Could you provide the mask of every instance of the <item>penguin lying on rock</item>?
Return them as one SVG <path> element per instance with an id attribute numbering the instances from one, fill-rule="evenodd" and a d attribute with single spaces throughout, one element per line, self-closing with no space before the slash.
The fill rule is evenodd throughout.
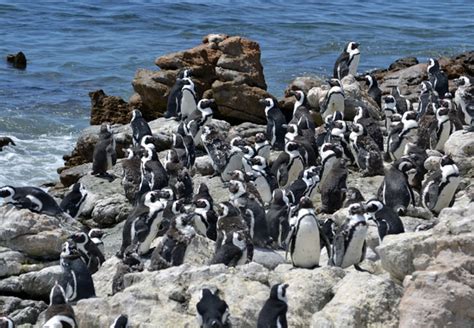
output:
<path id="1" fill-rule="evenodd" d="M 0 188 L 0 197 L 4 199 L 4 204 L 11 204 L 18 208 L 24 208 L 36 213 L 54 216 L 62 215 L 63 211 L 54 199 L 47 193 L 41 189 L 36 187 L 22 187 L 4 186 Z"/>

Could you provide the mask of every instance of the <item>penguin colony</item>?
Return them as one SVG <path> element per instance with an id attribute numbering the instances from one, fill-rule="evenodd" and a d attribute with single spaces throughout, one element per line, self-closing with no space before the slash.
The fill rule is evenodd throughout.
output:
<path id="1" fill-rule="evenodd" d="M 384 121 L 375 120 L 365 107 L 361 107 L 352 121 L 344 120 L 344 91 L 341 79 L 349 74 L 356 75 L 360 54 L 359 43 L 349 41 L 334 65 L 334 77 L 327 81 L 329 89 L 322 103 L 320 113 L 325 123 L 317 129 L 309 109 L 305 93 L 300 90 L 291 91 L 295 101 L 292 119 L 287 121 L 274 98 L 260 99 L 267 119 L 266 133 L 258 133 L 252 142 L 237 136 L 231 140 L 225 140 L 211 123 L 215 101 L 211 99 L 197 100 L 191 70 L 185 69 L 179 75 L 169 95 L 165 118 L 179 120 L 179 125 L 172 137 L 173 145 L 163 162 L 159 159 L 151 130 L 139 110 L 133 110 L 131 122 L 133 146 L 126 150 L 122 183 L 127 199 L 135 205 L 123 227 L 121 248 L 116 255 L 122 260 L 114 277 L 113 294 L 123 289 L 123 274 L 146 269 L 158 270 L 182 264 L 187 248 L 194 236 L 198 234 L 215 241 L 215 252 L 208 264 L 241 265 L 252 261 L 254 247 L 285 250 L 294 267 L 313 269 L 319 267 L 322 252 L 326 253 L 329 265 L 366 271 L 360 265 L 365 256 L 367 231 L 370 224 L 376 225 L 381 242 L 387 235 L 405 232 L 400 217 L 411 207 L 420 205 L 437 215 L 444 208 L 452 205 L 460 180 L 458 167 L 450 157 L 443 156 L 438 170 L 427 173 L 423 165 L 429 149 L 442 152 L 447 139 L 459 126 L 458 119 L 474 131 L 474 106 L 470 78 L 463 76 L 456 80 L 457 89 L 453 97 L 448 91 L 448 80 L 436 59 L 430 59 L 427 71 L 430 79 L 421 83 L 418 109 L 401 95 L 397 85 L 390 94 L 383 96 L 375 78 L 369 74 L 365 76 L 369 94 L 379 106 Z M 78 327 L 71 304 L 95 295 L 92 276 L 105 261 L 100 229 L 73 233 L 64 244 L 60 259 L 63 274 L 52 289 L 43 327 Z M 38 213 L 66 218 L 78 218 L 88 193 L 82 184 L 76 183 L 58 206 L 54 198 L 40 188 L 4 186 L 0 188 L 0 195 L 6 203 Z M 197 307 L 197 322 L 200 327 L 231 327 L 229 308 L 217 290 L 203 289 Z M 287 327 L 287 283 L 272 285 L 270 294 L 258 317 L 257 327 Z M 205 182 L 194 187 L 192 176 L 196 153 L 204 151 L 210 158 L 215 173 L 229 192 L 229 200 L 215 205 Z M 108 172 L 116 163 L 114 135 L 109 125 L 103 124 L 93 154 L 93 175 L 111 181 L 116 177 Z M 364 176 L 384 175 L 376 198 L 366 201 L 358 189 L 346 186 L 349 171 L 359 171 Z M 347 206 L 347 218 L 342 222 L 317 218 L 320 213 L 331 214 Z M 128 327 L 128 317 L 124 313 L 116 318 L 110 327 Z M 14 321 L 2 316 L 0 325 L 14 328 Z M 311 200 L 318 192 L 323 205 L 316 209 Z M 8 138 L 0 138 L 1 145 L 15 144 Z M 279 152 L 275 160 L 270 159 L 270 150 Z M 151 248 L 153 240 L 162 237 L 157 247 Z"/>

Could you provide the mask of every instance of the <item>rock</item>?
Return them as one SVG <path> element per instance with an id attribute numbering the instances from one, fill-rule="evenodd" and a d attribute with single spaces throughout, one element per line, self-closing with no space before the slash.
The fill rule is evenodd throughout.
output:
<path id="1" fill-rule="evenodd" d="M 238 136 L 244 139 L 249 139 L 250 142 L 254 142 L 254 136 L 258 133 L 265 133 L 266 135 L 266 125 L 262 125 L 248 122 L 233 126 L 230 129 L 228 138 L 231 139 Z"/>
<path id="2" fill-rule="evenodd" d="M 0 278 L 19 274 L 22 269 L 22 264 L 26 262 L 26 257 L 21 253 L 16 251 L 12 251 L 12 250 L 8 248 L 0 247 Z"/>
<path id="3" fill-rule="evenodd" d="M 112 288 L 113 278 L 115 274 L 117 267 L 121 262 L 121 260 L 113 255 L 105 261 L 96 273 L 94 273 L 92 277 L 94 282 L 94 286 L 97 297 L 106 297 L 112 295 Z"/>
<path id="4" fill-rule="evenodd" d="M 444 146 L 445 154 L 449 155 L 454 160 L 458 167 L 460 171 L 461 175 L 466 176 L 474 177 L 474 132 L 465 133 L 465 131 L 459 130 L 450 135 Z"/>
<path id="5" fill-rule="evenodd" d="M 89 96 L 91 100 L 91 116 L 90 125 L 100 125 L 106 122 L 110 124 L 125 124 L 129 122 L 131 118 L 130 113 L 133 109 L 128 103 L 121 98 L 116 96 L 107 96 L 103 90 L 95 90 L 97 91 L 90 92 Z"/>
<path id="6" fill-rule="evenodd" d="M 253 261 L 262 265 L 268 269 L 272 270 L 274 269 L 279 265 L 287 262 L 283 256 L 279 253 L 273 250 L 268 249 L 264 248 L 255 247 L 254 250 Z"/>
<path id="7" fill-rule="evenodd" d="M 209 156 L 205 155 L 206 156 L 201 156 L 196 158 L 194 167 L 197 173 L 201 175 L 202 176 L 206 176 L 211 175 L 215 172 L 212 166 L 212 162 Z"/>
<path id="8" fill-rule="evenodd" d="M 69 187 L 76 183 L 82 177 L 92 172 L 92 163 L 87 163 L 83 164 L 67 168 L 61 171 L 59 176 L 61 184 L 65 187 Z"/>
<path id="9" fill-rule="evenodd" d="M 228 188 L 224 187 L 224 186 L 219 176 L 211 178 L 207 176 L 203 176 L 195 175 L 193 178 L 194 187 L 196 188 L 203 182 L 208 186 L 210 194 L 213 198 L 214 202 L 216 205 L 229 199 L 229 193 Z"/>
<path id="10" fill-rule="evenodd" d="M 419 63 L 416 57 L 406 57 L 398 59 L 389 66 L 388 70 L 398 70 L 402 69 L 419 64 Z"/>
<path id="11" fill-rule="evenodd" d="M 15 323 L 17 327 L 24 324 L 35 324 L 40 313 L 46 309 L 47 305 L 45 302 L 41 301 L 26 300 L 15 297 L 4 296 L 0 296 L 0 312 L 4 315 L 9 316 Z"/>
<path id="12" fill-rule="evenodd" d="M 315 88 L 320 87 L 324 84 L 324 80 L 319 77 L 301 76 L 302 77 L 297 77 L 289 84 L 284 93 L 287 94 L 291 91 L 294 90 L 302 90 L 307 96 L 310 90 Z"/>
<path id="13" fill-rule="evenodd" d="M 11 64 L 14 68 L 21 69 L 25 69 L 27 65 L 27 61 L 26 57 L 23 52 L 22 53 L 21 51 L 16 54 L 11 54 L 7 55 L 7 62 Z"/>
<path id="14" fill-rule="evenodd" d="M 188 246 L 186 250 L 184 259 L 183 263 L 188 264 L 195 266 L 208 265 L 214 254 L 215 250 L 215 242 L 208 238 L 200 235 L 196 234 Z"/>
<path id="15" fill-rule="evenodd" d="M 21 252 L 26 255 L 34 258 L 49 259 L 58 259 L 61 251 L 61 246 L 68 236 L 74 232 L 78 231 L 82 226 L 72 219 L 65 223 L 64 218 L 58 218 L 41 214 L 37 214 L 25 209 L 19 210 L 9 205 L 0 207 L 0 246 L 8 247 L 12 250 Z"/>
<path id="16" fill-rule="evenodd" d="M 325 307 L 320 311 L 315 313 L 312 318 L 311 327 L 398 327 L 399 315 L 398 307 L 403 289 L 391 280 L 383 277 L 367 273 L 357 272 L 350 272 L 333 288 L 335 295 Z"/>

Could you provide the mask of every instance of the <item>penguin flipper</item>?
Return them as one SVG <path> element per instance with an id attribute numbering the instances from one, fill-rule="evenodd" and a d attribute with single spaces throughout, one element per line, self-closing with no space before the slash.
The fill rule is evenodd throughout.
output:
<path id="1" fill-rule="evenodd" d="M 324 246 L 326 248 L 328 256 L 328 258 L 330 258 L 332 257 L 331 250 L 331 245 L 329 240 L 322 228 L 322 227 L 318 221 L 318 226 L 320 241 L 320 248 L 321 250 Z"/>
<path id="2" fill-rule="evenodd" d="M 337 233 L 333 241 L 333 245 L 332 262 L 334 266 L 336 266 L 340 267 L 342 264 L 344 256 L 345 250 L 345 235 L 342 233 Z"/>
<path id="3" fill-rule="evenodd" d="M 423 196 L 423 200 L 425 205 L 430 210 L 432 210 L 435 206 L 437 202 L 438 198 L 439 190 L 439 184 L 437 183 L 430 183 L 427 187 L 428 190 L 425 191 Z"/>

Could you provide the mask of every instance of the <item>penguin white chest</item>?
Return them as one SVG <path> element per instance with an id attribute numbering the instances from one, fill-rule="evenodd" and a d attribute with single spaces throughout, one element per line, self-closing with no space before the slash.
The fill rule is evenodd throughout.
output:
<path id="1" fill-rule="evenodd" d="M 182 93 L 181 108 L 181 113 L 184 117 L 188 117 L 195 109 L 196 111 L 196 104 L 195 99 L 193 93 L 189 90 L 185 89 Z"/>
<path id="2" fill-rule="evenodd" d="M 336 93 L 332 95 L 331 96 L 329 100 L 328 107 L 325 113 L 323 118 L 325 118 L 329 116 L 331 116 L 337 111 L 344 113 L 344 97 L 341 93 Z"/>
<path id="3" fill-rule="evenodd" d="M 441 127 L 441 132 L 436 145 L 435 150 L 442 151 L 444 152 L 444 145 L 451 133 L 451 123 L 448 119 L 448 121 L 444 122 Z"/>
<path id="4" fill-rule="evenodd" d="M 349 243 L 345 251 L 343 259 L 341 266 L 342 268 L 346 268 L 352 265 L 359 263 L 362 256 L 362 251 L 365 240 L 367 233 L 368 228 L 367 225 L 357 225 L 354 229 L 352 236 L 352 238 Z"/>
<path id="5" fill-rule="evenodd" d="M 138 249 L 139 256 L 140 255 L 142 255 L 148 252 L 150 248 L 151 244 L 155 238 L 158 232 L 162 219 L 162 214 L 160 213 L 157 217 L 153 219 L 151 223 L 149 228 L 149 232 L 145 239 L 140 245 Z"/>
<path id="6" fill-rule="evenodd" d="M 196 209 L 196 214 L 194 217 L 194 226 L 197 232 L 202 235 L 206 236 L 207 231 L 207 227 L 204 221 L 204 214 L 197 210 Z"/>
<path id="7" fill-rule="evenodd" d="M 451 177 L 448 184 L 443 188 L 438 196 L 438 198 L 435 207 L 434 206 L 433 210 L 435 213 L 439 213 L 443 208 L 448 207 L 452 200 L 459 184 L 461 179 L 460 177 Z"/>
<path id="8" fill-rule="evenodd" d="M 357 70 L 359 64 L 360 58 L 360 54 L 355 54 L 353 57 L 353 58 L 349 65 L 349 74 L 356 76 Z"/>
<path id="9" fill-rule="evenodd" d="M 312 268 L 319 265 L 320 253 L 320 245 L 319 230 L 314 217 L 311 216 L 301 219 L 298 226 L 298 230 L 295 238 L 293 242 L 294 244 L 294 250 L 291 254 L 292 262 L 294 266 L 306 268 Z"/>
<path id="10" fill-rule="evenodd" d="M 272 192 L 270 186 L 268 182 L 264 176 L 259 176 L 255 181 L 255 186 L 260 195 L 264 203 L 270 203 L 272 199 Z"/>

